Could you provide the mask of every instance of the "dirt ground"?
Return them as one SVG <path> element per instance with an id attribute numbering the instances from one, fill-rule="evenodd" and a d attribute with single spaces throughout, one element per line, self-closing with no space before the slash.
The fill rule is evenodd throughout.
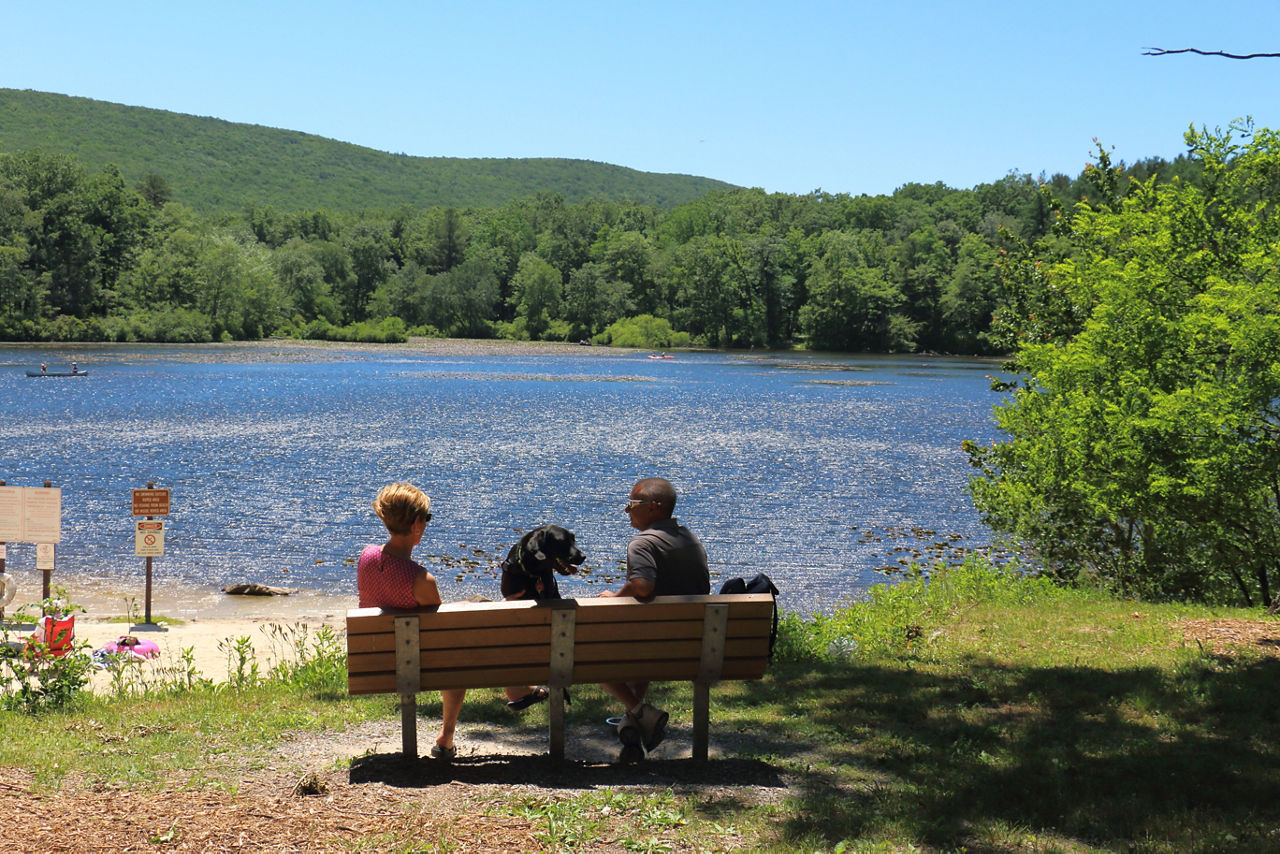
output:
<path id="1" fill-rule="evenodd" d="M 1229 654 L 1235 651 L 1247 650 L 1260 655 L 1280 657 L 1280 621 L 1274 620 L 1220 619 L 1194 619 L 1180 621 L 1184 638 L 1191 642 L 1198 642 L 1214 654 Z"/>
<path id="2" fill-rule="evenodd" d="M 486 808 L 495 798 L 522 794 L 562 799 L 605 787 L 639 793 L 671 790 L 737 805 L 776 802 L 787 796 L 788 782 L 765 762 L 724 756 L 715 746 L 707 764 L 690 762 L 687 733 L 676 732 L 644 762 L 629 766 L 616 762 L 617 743 L 603 726 L 571 728 L 567 735 L 567 761 L 555 764 L 545 756 L 546 731 L 535 726 L 520 730 L 477 723 L 460 725 L 457 737 L 459 755 L 452 765 L 425 758 L 410 762 L 401 758 L 399 721 L 387 719 L 336 733 L 310 734 L 281 745 L 265 770 L 245 775 L 234 792 L 206 786 L 192 791 L 175 782 L 155 795 L 81 786 L 70 780 L 56 792 L 33 794 L 34 781 L 26 772 L 0 768 L 0 810 L 5 817 L 7 848 L 31 851 L 349 851 L 360 843 L 399 848 L 411 842 L 425 850 L 500 852 L 543 850 L 533 820 Z M 430 743 L 426 720 L 418 734 L 423 752 Z M 621 851 L 626 849 L 606 842 L 588 850 Z"/>

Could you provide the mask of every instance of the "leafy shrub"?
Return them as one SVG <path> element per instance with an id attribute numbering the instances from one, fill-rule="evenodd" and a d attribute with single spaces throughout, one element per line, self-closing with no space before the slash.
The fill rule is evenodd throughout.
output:
<path id="1" fill-rule="evenodd" d="M 1026 574 L 1014 565 L 998 565 L 978 556 L 970 556 L 961 566 L 935 565 L 927 577 L 919 566 L 911 577 L 899 582 L 874 585 L 866 590 L 864 601 L 854 602 L 830 614 L 818 614 L 808 620 L 786 613 L 780 623 L 776 655 L 782 660 L 797 661 L 821 659 L 865 658 L 906 653 L 930 626 L 938 625 L 958 609 L 978 602 L 1020 604 L 1077 594 L 1057 586 L 1048 578 Z"/>
<path id="2" fill-rule="evenodd" d="M 397 317 L 389 317 L 377 322 L 359 322 L 340 327 L 335 326 L 324 319 L 316 319 L 307 324 L 302 334 L 305 339 L 363 343 L 405 343 L 408 339 L 406 326 L 403 320 Z"/>
<path id="3" fill-rule="evenodd" d="M 262 628 L 266 634 L 277 662 L 270 672 L 271 677 L 284 683 L 322 697 L 342 696 L 345 692 L 347 676 L 345 645 L 339 633 L 329 626 L 321 626 L 313 635 L 306 624 L 283 625 L 270 624 Z"/>
<path id="4" fill-rule="evenodd" d="M 689 346 L 691 339 L 689 333 L 672 330 L 668 320 L 647 314 L 637 316 L 616 321 L 593 338 L 594 343 L 620 347 L 630 347 L 644 349 L 661 349 Z"/>
<path id="5" fill-rule="evenodd" d="M 86 653 L 87 643 L 76 644 L 63 656 L 53 656 L 45 643 L 30 643 L 23 639 L 10 644 L 9 627 L 6 623 L 3 632 L 5 643 L 0 648 L 0 678 L 5 688 L 0 695 L 0 708 L 35 714 L 66 708 L 78 699 L 89 680 L 91 661 Z M 28 608 L 38 608 L 41 614 L 71 615 L 84 609 L 67 602 L 65 591 L 58 587 L 51 597 L 34 606 L 24 606 L 15 613 L 20 620 L 35 622 L 40 616 L 29 615 Z"/>
<path id="6" fill-rule="evenodd" d="M 141 311 L 126 316 L 103 319 L 101 340 L 124 342 L 189 343 L 207 343 L 214 339 L 212 323 L 208 316 L 196 310 L 176 307 L 168 307 L 155 311 Z"/>
<path id="7" fill-rule="evenodd" d="M 541 335 L 541 339 L 545 341 L 569 341 L 574 329 L 569 322 L 559 319 L 555 319 L 548 322 L 547 327 Z"/>
<path id="8" fill-rule="evenodd" d="M 75 317 L 66 315 L 59 315 L 46 325 L 46 333 L 49 340 L 65 342 L 70 341 L 85 341 L 85 325 L 83 321 Z"/>
<path id="9" fill-rule="evenodd" d="M 526 318 L 518 317 L 510 322 L 497 321 L 494 325 L 495 336 L 502 339 L 521 341 L 530 340 Z"/>

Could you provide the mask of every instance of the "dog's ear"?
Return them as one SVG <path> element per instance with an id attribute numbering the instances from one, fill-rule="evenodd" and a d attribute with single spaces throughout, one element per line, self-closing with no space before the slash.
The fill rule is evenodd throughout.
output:
<path id="1" fill-rule="evenodd" d="M 546 532 L 544 527 L 540 527 L 535 529 L 528 534 L 528 541 L 526 545 L 526 550 L 530 552 L 536 560 L 541 561 L 546 560 L 546 556 L 543 550 L 543 540 Z"/>

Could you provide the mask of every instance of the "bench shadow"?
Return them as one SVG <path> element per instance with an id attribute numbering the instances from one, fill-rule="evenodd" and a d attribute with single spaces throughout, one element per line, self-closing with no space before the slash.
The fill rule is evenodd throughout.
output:
<path id="1" fill-rule="evenodd" d="M 765 761 L 735 757 L 713 758 L 703 762 L 690 759 L 651 759 L 630 764 L 594 762 L 579 760 L 552 760 L 548 755 L 474 755 L 457 758 L 450 763 L 427 758 L 409 759 L 399 753 L 368 754 L 352 760 L 348 781 L 353 785 L 379 783 L 398 788 L 423 788 L 452 783 L 475 784 L 521 784 L 561 790 L 568 788 L 588 789 L 626 785 L 649 785 L 722 786 L 727 782 L 763 787 L 785 788 L 780 772 Z"/>

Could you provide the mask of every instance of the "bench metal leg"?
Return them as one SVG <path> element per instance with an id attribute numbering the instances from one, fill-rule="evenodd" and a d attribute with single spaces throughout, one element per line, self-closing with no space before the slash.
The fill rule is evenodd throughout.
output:
<path id="1" fill-rule="evenodd" d="M 418 759 L 417 742 L 417 721 L 416 694 L 400 695 L 400 702 L 402 725 L 402 750 L 406 759 Z"/>
<path id="2" fill-rule="evenodd" d="M 693 734 L 693 745 L 692 758 L 696 761 L 707 761 L 709 751 L 709 724 L 710 684 L 702 682 L 694 682 Z"/>

